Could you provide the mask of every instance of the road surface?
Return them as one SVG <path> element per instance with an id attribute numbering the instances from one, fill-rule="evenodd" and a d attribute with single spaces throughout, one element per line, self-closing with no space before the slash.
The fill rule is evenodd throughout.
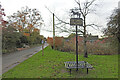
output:
<path id="1" fill-rule="evenodd" d="M 2 74 L 6 72 L 10 69 L 16 66 L 17 65 L 30 57 L 41 50 L 42 50 L 42 46 L 39 46 L 35 47 L 21 51 L 14 52 L 9 54 L 6 54 L 2 55 Z M 46 44 L 45 42 L 44 48 L 49 45 L 47 43 Z"/>

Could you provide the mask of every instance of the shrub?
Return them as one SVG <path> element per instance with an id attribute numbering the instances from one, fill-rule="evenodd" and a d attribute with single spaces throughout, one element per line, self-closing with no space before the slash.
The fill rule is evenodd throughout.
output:
<path id="1" fill-rule="evenodd" d="M 111 45 L 110 41 L 101 41 L 99 40 L 94 42 L 90 43 L 92 42 L 87 42 L 87 48 L 88 54 L 102 55 L 106 55 L 117 54 L 118 48 L 117 50 L 117 46 L 115 47 L 116 46 L 111 46 Z M 75 52 L 76 50 L 76 45 L 74 40 L 69 40 L 71 41 L 66 41 L 68 42 L 64 41 L 64 46 L 63 47 L 59 47 L 59 50 L 66 52 Z M 79 42 L 78 47 L 78 52 L 79 54 L 84 53 L 84 49 L 83 42 Z"/>
<path id="2" fill-rule="evenodd" d="M 64 45 L 63 41 L 63 37 L 55 37 L 55 48 L 58 50 L 62 49 L 60 48 L 63 47 L 63 43 Z M 48 37 L 47 39 L 47 43 L 53 48 L 53 38 Z"/>

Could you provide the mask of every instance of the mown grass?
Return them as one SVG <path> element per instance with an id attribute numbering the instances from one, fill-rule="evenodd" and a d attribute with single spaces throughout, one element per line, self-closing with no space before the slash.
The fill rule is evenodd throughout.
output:
<path id="1" fill-rule="evenodd" d="M 90 70 L 89 69 L 89 74 L 86 74 L 86 69 L 79 69 L 79 70 L 77 73 L 76 70 L 72 70 L 72 74 L 70 76 L 69 70 L 66 69 L 64 65 L 64 62 L 67 61 L 75 61 L 75 56 L 76 55 L 65 52 L 62 52 L 54 50 L 53 50 L 49 47 L 48 47 L 44 49 L 44 56 L 42 56 L 42 51 L 39 52 L 30 58 L 26 60 L 12 69 L 5 73 L 4 73 L 2 77 L 5 78 L 118 78 L 118 55 L 89 55 L 89 58 L 84 58 L 83 55 L 79 55 L 79 61 L 86 61 L 90 63 L 94 68 Z"/>

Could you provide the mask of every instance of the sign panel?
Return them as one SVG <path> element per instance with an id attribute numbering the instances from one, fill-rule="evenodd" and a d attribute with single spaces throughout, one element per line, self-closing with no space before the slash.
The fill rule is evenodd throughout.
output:
<path id="1" fill-rule="evenodd" d="M 70 21 L 70 25 L 76 25 L 83 26 L 83 19 L 81 18 L 71 18 Z"/>

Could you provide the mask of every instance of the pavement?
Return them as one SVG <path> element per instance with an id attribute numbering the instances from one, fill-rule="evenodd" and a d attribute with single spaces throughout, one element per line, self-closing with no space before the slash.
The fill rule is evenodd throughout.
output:
<path id="1" fill-rule="evenodd" d="M 8 54 L 6 54 L 2 55 L 2 74 L 6 72 L 10 69 L 11 69 L 25 60 L 29 58 L 41 50 L 42 50 L 42 46 L 39 46 L 31 48 L 24 50 L 15 52 Z M 48 45 L 46 42 L 44 45 L 44 48 L 48 46 Z"/>

